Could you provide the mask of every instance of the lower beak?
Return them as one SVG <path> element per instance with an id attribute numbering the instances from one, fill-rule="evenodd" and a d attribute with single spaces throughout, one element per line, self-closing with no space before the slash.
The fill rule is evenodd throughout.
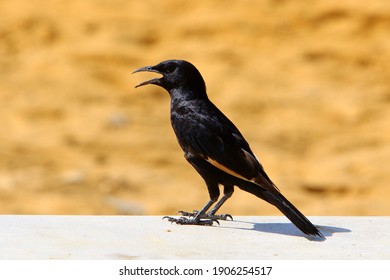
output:
<path id="1" fill-rule="evenodd" d="M 132 74 L 140 72 L 154 72 L 160 74 L 162 74 L 159 71 L 154 69 L 153 66 L 147 66 L 139 68 L 132 72 Z M 142 86 L 149 84 L 154 84 L 158 85 L 160 82 L 160 78 L 153 78 L 155 79 L 148 80 L 141 83 L 135 86 L 136 88 Z"/>

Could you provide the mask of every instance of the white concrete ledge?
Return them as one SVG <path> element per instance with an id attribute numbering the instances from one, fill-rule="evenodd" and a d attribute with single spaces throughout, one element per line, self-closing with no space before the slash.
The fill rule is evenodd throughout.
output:
<path id="1" fill-rule="evenodd" d="M 309 240 L 284 217 L 268 217 L 236 216 L 234 221 L 221 221 L 221 224 L 210 227 L 194 226 L 182 226 L 170 223 L 158 216 L 34 216 L 2 215 L 0 219 L 0 259 L 143 259 L 315 259 L 390 259 L 390 217 L 308 217 L 312 222 L 317 225 L 326 238 L 325 240 Z"/>

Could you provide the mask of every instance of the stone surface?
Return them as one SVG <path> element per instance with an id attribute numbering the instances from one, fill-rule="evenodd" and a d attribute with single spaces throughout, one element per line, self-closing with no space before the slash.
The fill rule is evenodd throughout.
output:
<path id="1" fill-rule="evenodd" d="M 390 259 L 390 217 L 310 217 L 311 222 L 318 225 L 326 240 L 308 239 L 285 218 L 280 216 L 265 217 L 257 216 L 236 216 L 234 221 L 221 221 L 219 226 L 181 226 L 162 220 L 160 216 L 56 216 L 4 215 L 0 218 L 0 259 L 159 259 L 335 259 Z"/>

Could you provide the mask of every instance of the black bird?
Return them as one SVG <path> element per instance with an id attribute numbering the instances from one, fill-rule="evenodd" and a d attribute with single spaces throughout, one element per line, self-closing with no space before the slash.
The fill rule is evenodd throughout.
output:
<path id="1" fill-rule="evenodd" d="M 319 231 L 298 209 L 281 194 L 279 190 L 266 173 L 243 136 L 233 123 L 210 101 L 207 95 L 205 83 L 200 73 L 195 66 L 185 60 L 166 60 L 154 66 L 148 66 L 137 69 L 132 73 L 143 72 L 155 72 L 163 76 L 140 83 L 136 87 L 152 84 L 160 86 L 169 92 L 171 99 L 171 123 L 179 144 L 183 150 L 186 159 L 204 179 L 210 195 L 210 201 L 200 210 L 192 213 L 181 211 L 182 218 L 165 217 L 170 221 L 178 224 L 211 225 L 219 219 L 233 218 L 228 214 L 216 215 L 216 213 L 225 201 L 232 196 L 235 186 L 264 200 L 275 206 L 294 224 L 304 233 L 308 235 L 323 237 Z M 219 185 L 224 185 L 223 197 L 218 201 L 220 194 Z M 214 208 L 207 212 L 215 202 Z"/>

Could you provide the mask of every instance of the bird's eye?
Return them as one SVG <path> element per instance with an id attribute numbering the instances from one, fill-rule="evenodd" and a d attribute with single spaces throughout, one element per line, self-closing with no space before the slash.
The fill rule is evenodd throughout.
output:
<path id="1" fill-rule="evenodd" d="M 174 71 L 175 70 L 175 66 L 170 64 L 165 67 L 165 71 L 166 73 L 170 73 Z"/>

